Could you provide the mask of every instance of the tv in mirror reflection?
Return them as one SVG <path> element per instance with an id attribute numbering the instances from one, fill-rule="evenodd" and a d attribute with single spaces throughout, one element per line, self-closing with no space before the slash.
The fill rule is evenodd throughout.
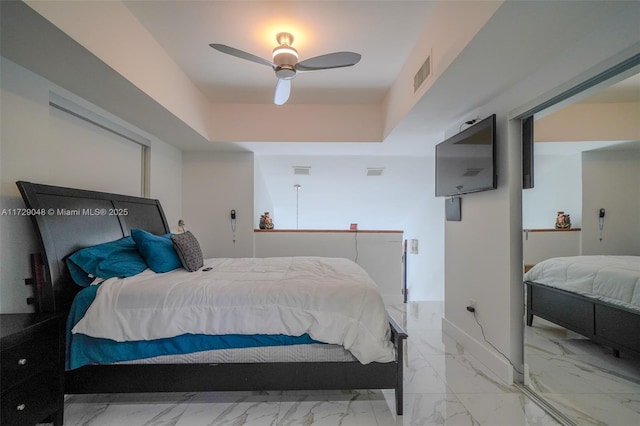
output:
<path id="1" fill-rule="evenodd" d="M 436 145 L 435 161 L 436 167 L 436 196 L 450 197 L 497 188 L 496 157 L 496 118 L 494 114 Z"/>

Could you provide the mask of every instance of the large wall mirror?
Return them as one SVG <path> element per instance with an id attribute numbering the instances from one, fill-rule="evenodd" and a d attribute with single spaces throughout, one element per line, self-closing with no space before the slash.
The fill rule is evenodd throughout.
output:
<path id="1" fill-rule="evenodd" d="M 580 259 L 573 256 L 598 256 L 607 263 L 615 256 L 627 256 L 628 263 L 618 267 L 632 275 L 640 272 L 640 76 L 636 67 L 599 85 L 598 90 L 584 93 L 534 115 L 534 188 L 523 191 L 523 256 L 526 270 L 544 265 L 548 272 L 525 275 L 558 287 L 561 280 L 551 277 L 551 269 L 568 276 L 568 269 L 582 269 L 581 264 L 563 260 L 556 264 L 542 263 L 552 258 Z M 634 286 L 624 278 L 617 278 L 611 273 L 604 282 L 595 284 L 592 276 L 569 283 L 571 288 L 553 292 L 540 292 L 528 286 L 525 298 L 533 297 L 550 316 L 551 320 L 534 315 L 530 324 L 524 326 L 525 385 L 568 424 L 609 425 L 640 425 L 640 353 L 632 350 L 614 350 L 608 345 L 584 336 L 594 328 L 609 328 L 597 332 L 623 340 L 631 346 L 640 345 L 640 282 Z M 584 299 L 567 297 L 566 290 L 583 296 L 590 291 L 606 302 L 601 309 L 582 303 Z M 558 212 L 563 212 L 564 222 L 557 228 Z M 621 307 L 622 317 L 615 313 L 617 305 Z M 596 257 L 590 257 L 587 263 L 596 264 Z M 605 308 L 605 315 L 594 314 Z"/>

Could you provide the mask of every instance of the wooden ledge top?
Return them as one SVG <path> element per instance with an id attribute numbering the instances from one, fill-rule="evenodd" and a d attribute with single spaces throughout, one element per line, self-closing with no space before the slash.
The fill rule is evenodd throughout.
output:
<path id="1" fill-rule="evenodd" d="M 566 232 L 577 231 L 581 231 L 581 228 L 572 228 L 564 229 L 550 228 L 548 229 L 523 229 L 523 232 Z"/>
<path id="2" fill-rule="evenodd" d="M 254 232 L 275 233 L 403 233 L 403 230 L 334 230 L 312 229 L 254 229 Z"/>

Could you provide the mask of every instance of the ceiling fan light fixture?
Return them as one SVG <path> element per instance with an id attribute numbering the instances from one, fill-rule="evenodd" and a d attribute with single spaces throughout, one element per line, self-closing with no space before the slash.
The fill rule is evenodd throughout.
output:
<path id="1" fill-rule="evenodd" d="M 276 65 L 280 66 L 285 65 L 289 65 L 294 66 L 298 61 L 298 52 L 294 48 L 284 45 L 276 47 L 273 51 L 273 61 Z"/>
<path id="2" fill-rule="evenodd" d="M 276 37 L 279 45 L 273 51 L 272 55 L 273 61 L 277 67 L 284 68 L 293 68 L 298 61 L 298 53 L 296 49 L 290 46 L 292 45 L 294 38 L 290 33 L 284 32 L 280 32 Z"/>
<path id="3" fill-rule="evenodd" d="M 284 45 L 289 46 L 293 45 L 294 37 L 291 33 L 287 32 L 281 32 L 276 35 L 276 39 L 279 45 Z"/>
<path id="4" fill-rule="evenodd" d="M 290 46 L 281 45 L 283 46 L 281 46 L 276 47 L 273 51 L 273 58 L 281 54 L 288 54 L 293 55 L 296 59 L 298 58 L 298 54 L 297 50 Z"/>

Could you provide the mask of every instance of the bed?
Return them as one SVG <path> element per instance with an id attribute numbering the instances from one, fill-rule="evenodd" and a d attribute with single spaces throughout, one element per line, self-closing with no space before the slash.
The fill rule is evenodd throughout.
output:
<path id="1" fill-rule="evenodd" d="M 69 365 L 74 336 L 102 340 L 119 340 L 121 336 L 106 338 L 88 331 L 96 322 L 80 322 L 98 302 L 101 293 L 107 294 L 107 288 L 116 288 L 116 293 L 133 280 L 155 279 L 148 270 L 128 278 L 110 278 L 96 286 L 81 287 L 72 280 L 69 257 L 82 249 L 128 238 L 138 230 L 154 235 L 168 235 L 170 230 L 159 201 L 145 198 L 32 183 L 19 181 L 17 185 L 27 208 L 34 213 L 31 217 L 40 245 L 40 256 L 31 256 L 36 262 L 34 268 L 37 310 L 45 312 L 63 312 L 69 316 L 68 330 L 78 327 L 67 340 L 67 368 L 65 372 L 65 394 L 204 391 L 236 391 L 249 390 L 264 391 L 348 389 L 394 389 L 397 415 L 402 415 L 403 399 L 403 344 L 408 335 L 395 320 L 383 312 L 383 321 L 386 328 L 386 343 L 391 349 L 391 356 L 378 354 L 365 345 L 357 349 L 362 336 L 362 329 L 348 327 L 336 336 L 322 335 L 323 327 L 311 327 L 309 335 L 300 337 L 311 341 L 291 343 L 291 347 L 302 351 L 283 357 L 278 354 L 264 355 L 270 348 L 247 347 L 262 359 L 256 360 L 250 355 L 240 361 L 225 362 L 226 356 L 238 349 L 220 350 L 203 350 L 204 357 L 190 357 L 188 353 L 177 361 L 170 355 L 157 353 L 145 360 L 113 359 L 99 363 L 93 359 L 74 365 Z M 211 280 L 215 272 L 221 269 L 220 262 L 228 266 L 233 259 L 210 259 L 204 261 L 204 267 L 192 272 L 178 270 L 158 275 L 187 281 L 199 274 Z M 305 354 L 314 353 L 314 347 L 328 347 L 335 352 L 346 352 L 334 342 L 316 339 L 318 333 L 323 338 L 340 340 L 350 347 L 351 358 L 326 354 L 309 362 Z M 226 322 L 232 328 L 221 331 L 244 337 L 236 323 L 248 323 L 241 317 L 231 317 L 233 309 L 218 311 L 219 319 L 236 318 Z M 293 334 L 318 319 L 314 316 L 309 320 L 301 309 L 289 325 Z M 253 265 L 255 276 L 268 276 L 264 269 L 274 267 L 263 260 L 243 259 Z M 178 324 L 181 331 L 191 326 L 183 321 L 154 317 L 150 322 L 160 321 L 160 329 Z M 261 312 L 264 322 L 270 322 L 274 312 Z M 305 259 L 300 261 L 320 265 L 321 259 Z M 292 259 L 279 259 L 291 270 Z M 333 269 L 339 266 L 322 264 L 321 269 Z M 143 298 L 160 300 L 163 296 L 157 295 Z M 207 357 L 220 352 L 223 358 Z M 346 268 L 360 268 L 351 262 Z M 163 285 L 171 289 L 171 283 L 165 280 Z M 335 315 L 334 326 L 342 319 Z M 133 291 L 139 290 L 139 285 L 132 285 Z M 78 331 L 82 326 L 87 335 Z M 335 304 L 337 299 L 331 300 L 329 304 Z"/>
<path id="2" fill-rule="evenodd" d="M 563 257 L 548 259 L 537 264 L 524 275 L 527 301 L 527 325 L 532 326 L 534 316 L 540 317 L 612 348 L 615 356 L 619 356 L 621 350 L 635 356 L 640 356 L 640 256 L 610 256 L 600 255 L 598 256 L 583 256 Z"/>

